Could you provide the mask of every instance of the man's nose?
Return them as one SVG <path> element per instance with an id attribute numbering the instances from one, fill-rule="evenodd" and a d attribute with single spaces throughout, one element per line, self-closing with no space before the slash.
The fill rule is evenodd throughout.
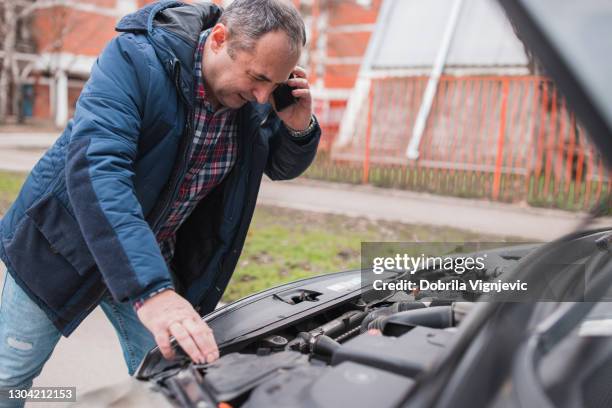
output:
<path id="1" fill-rule="evenodd" d="M 270 96 L 274 89 L 274 85 L 270 83 L 270 86 L 263 85 L 256 88 L 253 92 L 254 95 L 256 99 L 259 104 L 264 104 L 269 102 Z"/>

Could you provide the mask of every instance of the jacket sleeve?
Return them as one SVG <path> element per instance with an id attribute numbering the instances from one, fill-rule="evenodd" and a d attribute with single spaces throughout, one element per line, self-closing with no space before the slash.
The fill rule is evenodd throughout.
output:
<path id="1" fill-rule="evenodd" d="M 146 53 L 134 34 L 122 34 L 111 41 L 95 63 L 88 81 L 77 103 L 66 161 L 66 181 L 69 199 L 84 238 L 113 297 L 119 301 L 135 300 L 160 288 L 172 286 L 170 275 L 152 230 L 144 219 L 142 209 L 136 197 L 133 182 L 134 168 L 141 125 L 142 112 L 151 75 Z"/>
<path id="2" fill-rule="evenodd" d="M 272 135 L 269 140 L 269 154 L 265 170 L 265 174 L 272 180 L 286 180 L 296 178 L 306 170 L 315 158 L 321 134 L 321 129 L 317 122 L 315 127 L 311 133 L 305 136 L 297 138 L 291 135 L 285 126 L 275 113 L 272 112 L 269 114 L 274 116 L 271 127 Z"/>

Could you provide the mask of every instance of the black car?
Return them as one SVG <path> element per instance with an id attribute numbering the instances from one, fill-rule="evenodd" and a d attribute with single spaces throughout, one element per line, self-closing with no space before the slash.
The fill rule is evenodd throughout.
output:
<path id="1" fill-rule="evenodd" d="M 522 281 L 530 286 L 530 299 L 478 298 L 463 295 L 463 299 L 433 299 L 416 290 L 390 290 L 372 297 L 372 285 L 364 276 L 371 270 L 357 270 L 304 279 L 261 292 L 225 306 L 203 317 L 214 331 L 222 357 L 212 365 L 194 365 L 186 356 L 167 362 L 155 348 L 148 353 L 132 383 L 99 391 L 80 397 L 80 405 L 99 405 L 207 407 L 570 407 L 612 408 L 612 229 L 588 230 L 589 220 L 611 205 L 608 196 L 578 231 L 548 244 L 522 245 L 492 250 L 480 272 L 482 278 L 502 282 Z M 561 89 L 593 139 L 608 166 L 612 164 L 612 11 L 610 0 L 567 1 L 539 0 L 499 0 L 520 36 Z M 380 275 L 381 282 L 398 282 L 407 278 L 406 272 L 389 270 Z M 428 276 L 436 276 L 433 268 Z"/>

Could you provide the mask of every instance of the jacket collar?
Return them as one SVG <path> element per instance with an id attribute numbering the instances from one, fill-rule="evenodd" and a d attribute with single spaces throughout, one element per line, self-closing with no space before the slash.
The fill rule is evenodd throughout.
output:
<path id="1" fill-rule="evenodd" d="M 174 79 L 179 92 L 183 95 L 185 102 L 192 106 L 194 98 L 194 77 L 193 73 L 194 55 L 200 32 L 213 26 L 220 17 L 222 10 L 213 3 L 202 3 L 188 4 L 178 1 L 165 1 L 151 4 L 137 11 L 122 18 L 114 29 L 119 32 L 129 32 L 142 33 L 147 35 L 158 57 L 163 63 L 170 77 Z"/>

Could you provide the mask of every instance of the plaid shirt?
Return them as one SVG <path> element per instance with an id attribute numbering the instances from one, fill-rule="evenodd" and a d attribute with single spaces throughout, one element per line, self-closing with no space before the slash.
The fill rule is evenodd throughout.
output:
<path id="1" fill-rule="evenodd" d="M 172 204 L 167 218 L 163 226 L 156 235 L 163 256 L 168 264 L 173 257 L 177 231 L 181 225 L 188 217 L 198 204 L 214 187 L 220 183 L 230 170 L 235 162 L 237 154 L 237 138 L 236 110 L 225 108 L 214 111 L 205 91 L 202 73 L 202 62 L 204 46 L 210 30 L 206 30 L 200 34 L 198 46 L 196 50 L 194 71 L 196 80 L 195 113 L 194 127 L 195 131 L 193 143 L 190 149 L 187 171 L 180 185 L 177 198 Z"/>

